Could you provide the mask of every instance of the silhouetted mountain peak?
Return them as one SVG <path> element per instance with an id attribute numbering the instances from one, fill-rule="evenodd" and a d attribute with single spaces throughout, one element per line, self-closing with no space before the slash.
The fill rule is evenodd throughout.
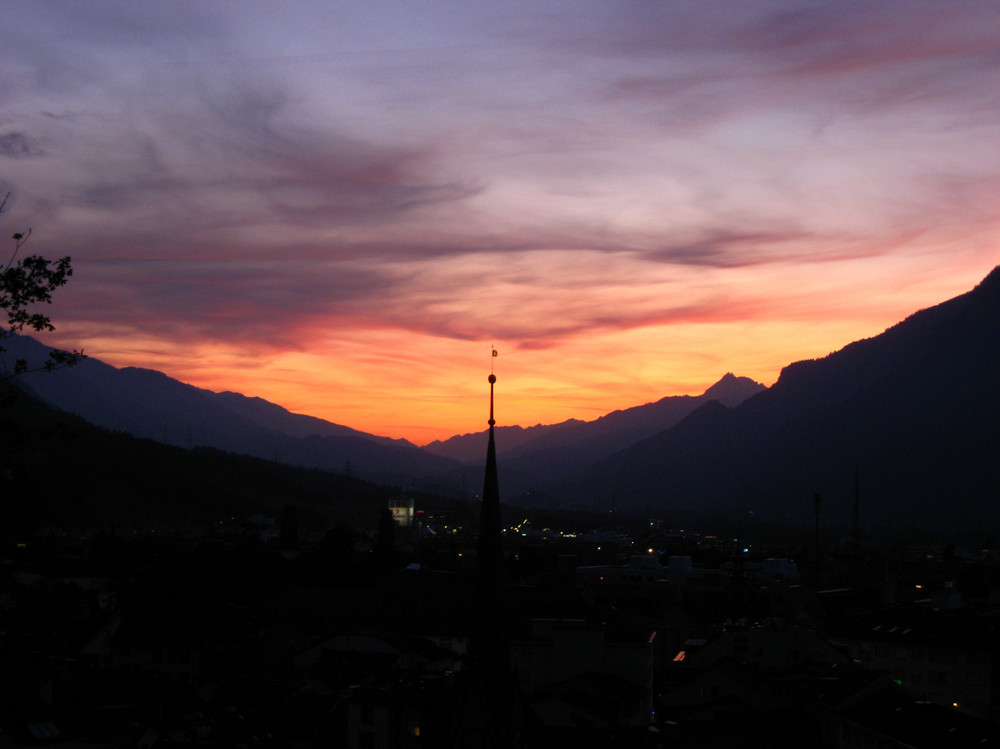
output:
<path id="1" fill-rule="evenodd" d="M 738 405 L 751 396 L 766 389 L 765 386 L 747 377 L 738 377 L 728 371 L 719 381 L 707 389 L 703 395 L 704 398 L 717 401 L 729 407 Z"/>
<path id="2" fill-rule="evenodd" d="M 509 472 L 508 486 L 528 489 L 562 470 L 572 471 L 574 466 L 601 458 L 673 426 L 701 405 L 714 400 L 723 409 L 734 407 L 767 388 L 751 379 L 728 373 L 704 393 L 696 396 L 685 395 L 664 397 L 658 401 L 611 412 L 592 421 L 568 420 L 559 424 L 526 428 L 510 427 L 511 432 L 504 433 L 498 427 L 496 440 L 501 447 L 501 456 Z M 481 461 L 487 436 L 485 431 L 470 435 L 465 435 L 425 446 L 427 451 L 464 461 Z"/>
<path id="3" fill-rule="evenodd" d="M 730 410 L 708 403 L 672 428 L 616 453 L 574 483 L 544 487 L 549 493 L 571 495 L 581 502 L 598 502 L 613 494 L 673 510 L 699 508 L 736 516 L 752 509 L 755 515 L 809 520 L 812 496 L 822 494 L 827 519 L 842 521 L 850 515 L 855 471 L 860 471 L 868 522 L 959 528 L 992 517 L 1000 481 L 996 468 L 996 424 L 1000 422 L 1000 393 L 995 385 L 1000 365 L 1000 268 L 996 268 L 969 292 L 915 313 L 876 336 L 854 342 L 822 358 L 796 362 L 785 367 L 774 386 Z"/>

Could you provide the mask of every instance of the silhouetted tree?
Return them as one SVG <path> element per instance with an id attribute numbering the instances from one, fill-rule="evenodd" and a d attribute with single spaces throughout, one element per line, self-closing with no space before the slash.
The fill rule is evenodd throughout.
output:
<path id="1" fill-rule="evenodd" d="M 68 256 L 51 261 L 38 255 L 29 255 L 19 260 L 16 255 L 31 236 L 30 227 L 26 232 L 13 233 L 14 250 L 9 260 L 0 269 L 0 309 L 7 317 L 6 324 L 0 324 L 0 341 L 27 328 L 36 332 L 54 330 L 49 317 L 30 309 L 34 304 L 50 304 L 52 292 L 66 283 L 72 274 L 71 260 Z M 76 364 L 84 357 L 81 351 L 52 350 L 47 360 L 36 369 L 46 371 Z M 29 365 L 25 359 L 15 361 L 13 368 L 8 368 L 0 363 L 0 381 L 27 373 Z M 10 192 L 0 202 L 0 213 L 4 212 Z M 0 355 L 5 350 L 0 343 Z"/>

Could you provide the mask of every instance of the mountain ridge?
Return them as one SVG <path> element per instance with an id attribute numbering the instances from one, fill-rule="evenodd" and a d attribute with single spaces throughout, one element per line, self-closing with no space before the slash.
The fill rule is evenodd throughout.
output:
<path id="1" fill-rule="evenodd" d="M 592 467 L 582 480 L 546 487 L 551 491 L 599 504 L 615 493 L 622 503 L 648 503 L 663 510 L 698 507 L 734 515 L 753 512 L 808 521 L 815 493 L 824 497 L 827 516 L 845 521 L 853 504 L 853 475 L 857 468 L 867 497 L 867 516 L 873 522 L 968 524 L 996 515 L 995 500 L 1000 497 L 1000 443 L 995 426 L 1000 422 L 1000 396 L 995 385 L 1000 366 L 1000 267 L 969 292 L 913 314 L 877 336 L 853 342 L 825 357 L 788 364 L 773 386 L 732 409 L 704 405 L 670 429 L 620 450 Z"/>
<path id="2" fill-rule="evenodd" d="M 855 470 L 862 478 L 866 522 L 934 525 L 1000 523 L 1000 387 L 1000 270 L 998 266 L 970 291 L 911 315 L 878 335 L 852 342 L 824 357 L 789 363 L 770 389 L 729 372 L 700 396 L 669 396 L 656 402 L 612 412 L 590 422 L 573 419 L 551 425 L 496 427 L 504 500 L 529 493 L 540 502 L 592 510 L 649 508 L 663 514 L 697 511 L 735 517 L 811 522 L 815 494 L 823 496 L 824 518 L 844 522 L 853 501 Z M 53 405 L 107 427 L 183 446 L 205 444 L 225 450 L 412 486 L 422 485 L 465 496 L 466 482 L 482 480 L 477 468 L 485 454 L 485 431 L 451 438 L 466 451 L 460 461 L 397 439 L 379 438 L 237 393 L 204 391 L 153 370 L 115 367 L 89 359 L 77 367 L 23 379 L 25 384 L 47 401 L 46 388 L 60 396 Z M 26 339 L 40 356 L 48 349 L 32 339 L 7 338 L 7 349 Z"/>
<path id="3" fill-rule="evenodd" d="M 231 391 L 215 392 L 179 381 L 157 370 L 132 366 L 117 368 L 91 357 L 74 367 L 20 380 L 18 384 L 49 404 L 83 418 L 97 426 L 187 448 L 203 445 L 230 452 L 338 472 L 355 473 L 374 480 L 409 483 L 434 479 L 437 485 L 458 487 L 457 459 L 403 440 L 377 436 L 308 415 L 297 414 L 261 398 Z M 623 439 L 631 440 L 671 423 L 698 405 L 709 394 L 733 402 L 765 387 L 728 373 L 701 396 L 668 396 L 656 402 L 612 412 L 591 422 L 573 419 L 550 425 L 496 427 L 513 475 L 524 474 L 526 484 L 535 480 L 534 456 L 544 456 L 545 461 L 594 459 L 607 453 Z M 11 355 L 33 361 L 47 357 L 48 348 L 29 336 L 13 336 L 4 342 Z M 485 454 L 485 431 L 449 439 L 467 443 L 466 463 L 479 464 Z"/>
<path id="4" fill-rule="evenodd" d="M 616 440 L 635 441 L 673 424 L 689 412 L 708 400 L 720 400 L 729 405 L 734 405 L 767 388 L 747 377 L 738 377 L 729 372 L 700 395 L 667 396 L 656 401 L 614 411 L 590 421 L 571 419 L 554 424 L 525 427 L 495 427 L 498 448 L 498 457 L 508 459 L 521 457 L 529 453 L 564 448 L 581 450 L 576 459 L 584 459 L 593 451 L 602 452 Z M 426 450 L 464 462 L 479 463 L 483 460 L 488 430 L 458 435 L 442 441 L 436 441 L 424 446 Z"/>
<path id="5" fill-rule="evenodd" d="M 304 415 L 295 414 L 261 399 L 215 393 L 177 380 L 157 370 L 135 367 L 116 368 L 91 357 L 74 367 L 27 378 L 18 378 L 17 384 L 49 404 L 83 418 L 97 426 L 184 447 L 208 446 L 231 452 L 336 472 L 354 472 L 369 478 L 407 483 L 415 477 L 437 475 L 455 469 L 453 461 L 426 453 L 407 442 L 379 437 Z M 40 360 L 47 356 L 48 348 L 27 336 L 5 338 L 5 348 L 18 358 Z"/>

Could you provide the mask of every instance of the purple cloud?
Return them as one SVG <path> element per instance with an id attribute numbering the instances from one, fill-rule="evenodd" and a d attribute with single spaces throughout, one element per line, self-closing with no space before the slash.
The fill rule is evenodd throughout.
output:
<path id="1" fill-rule="evenodd" d="M 44 149 L 39 142 L 22 132 L 15 131 L 0 134 L 0 156 L 15 159 L 38 157 L 46 155 Z"/>
<path id="2" fill-rule="evenodd" d="M 988 2 L 928 3 L 713 3 L 516 4 L 493 7 L 402 7 L 383 17 L 366 8 L 308 3 L 293 11 L 182 3 L 163 8 L 124 3 L 18 4 L 0 38 L 7 52 L 0 73 L 11 86 L 0 94 L 0 155 L 18 159 L 4 176 L 18 200 L 18 220 L 36 227 L 35 246 L 52 254 L 73 254 L 78 271 L 65 297 L 72 316 L 93 329 L 130 325 L 148 335 L 304 347 L 315 329 L 394 328 L 458 341 L 501 335 L 539 349 L 585 333 L 759 315 L 764 302 L 719 280 L 751 272 L 778 278 L 788 264 L 878 263 L 887 256 L 941 254 L 995 232 L 1000 130 L 994 116 L 1000 73 L 996 9 Z M 692 284 L 703 275 L 714 280 L 709 291 Z M 682 294 L 670 274 L 690 283 Z"/>

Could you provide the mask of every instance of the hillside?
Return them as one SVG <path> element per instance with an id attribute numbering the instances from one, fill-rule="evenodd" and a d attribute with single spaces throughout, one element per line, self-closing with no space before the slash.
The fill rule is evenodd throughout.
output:
<path id="1" fill-rule="evenodd" d="M 853 508 L 855 468 L 860 476 L 862 515 L 864 523 L 909 526 L 965 527 L 1000 521 L 1000 391 L 996 386 L 1000 363 L 1000 269 L 995 270 L 971 292 L 913 315 L 879 336 L 856 342 L 824 358 L 790 364 L 772 387 L 730 410 L 716 403 L 698 408 L 676 426 L 615 454 L 586 472 L 584 480 L 555 482 L 550 491 L 600 506 L 615 494 L 619 505 L 650 505 L 662 511 L 696 508 L 705 512 L 779 520 L 810 521 L 814 494 L 821 493 L 824 516 L 831 521 L 846 522 Z"/>
<path id="2" fill-rule="evenodd" d="M 211 448 L 184 449 L 96 427 L 75 416 L 61 412 L 8 385 L 0 393 L 0 501 L 5 533 L 28 527 L 50 526 L 59 528 L 148 527 L 164 523 L 202 528 L 239 520 L 260 512 L 278 518 L 287 504 L 296 505 L 302 530 L 320 531 L 341 520 L 373 526 L 388 497 L 400 490 L 340 475 L 286 466 L 252 457 L 233 455 Z"/>
<path id="3" fill-rule="evenodd" d="M 217 393 L 186 384 L 157 371 L 131 367 L 117 368 L 90 357 L 77 366 L 21 380 L 21 385 L 49 404 L 104 428 L 183 447 L 205 446 L 294 465 L 352 474 L 380 482 L 404 484 L 416 478 L 437 475 L 455 469 L 454 461 L 427 453 L 408 442 L 372 435 L 306 415 L 296 414 L 264 400 L 229 392 Z M 47 355 L 48 349 L 27 336 L 14 336 L 3 342 L 11 357 L 41 362 Z"/>

